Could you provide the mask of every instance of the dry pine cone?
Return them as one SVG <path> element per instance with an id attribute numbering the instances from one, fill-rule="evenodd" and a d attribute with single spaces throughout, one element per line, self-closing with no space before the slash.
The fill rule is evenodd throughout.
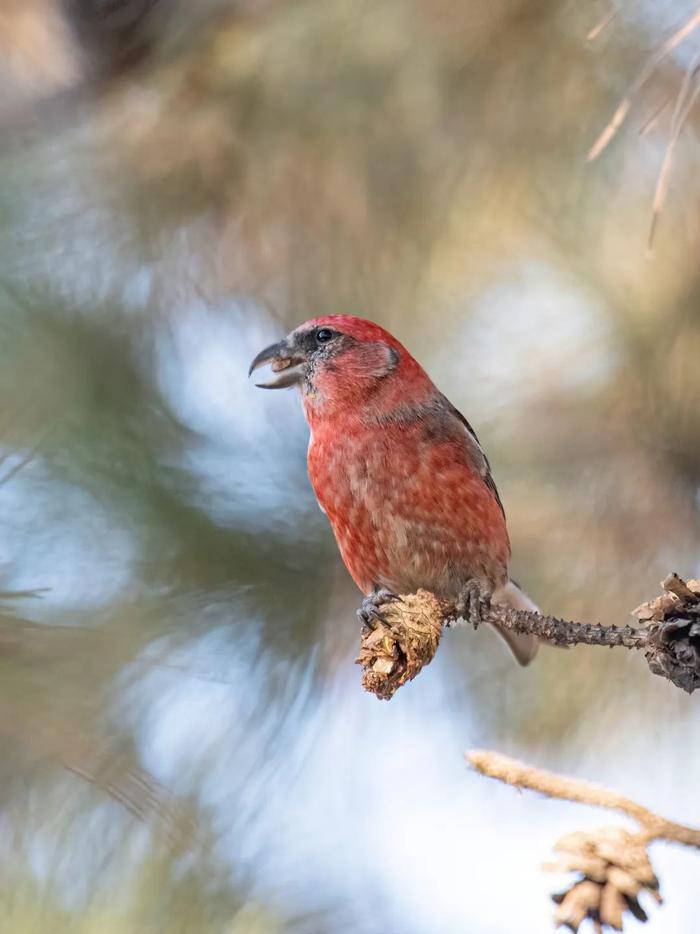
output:
<path id="1" fill-rule="evenodd" d="M 443 609 L 435 596 L 428 591 L 420 590 L 415 594 L 402 595 L 399 600 L 387 603 L 381 608 L 382 622 L 376 622 L 373 628 L 365 627 L 362 632 L 360 652 L 356 662 L 364 669 L 362 679 L 363 687 L 381 699 L 390 699 L 399 687 L 416 676 L 423 666 L 431 661 L 437 650 L 442 630 Z"/>
<path id="2" fill-rule="evenodd" d="M 645 653 L 652 672 L 664 676 L 689 693 L 700 688 L 700 580 L 683 581 L 677 574 L 671 574 L 661 583 L 664 591 L 659 597 L 640 606 L 633 613 L 639 620 L 657 628 L 654 637 Z"/>
<path id="3" fill-rule="evenodd" d="M 561 838 L 554 847 L 559 856 L 559 862 L 544 866 L 550 871 L 579 873 L 578 877 L 569 889 L 552 897 L 557 905 L 555 920 L 557 927 L 567 927 L 576 933 L 584 920 L 590 920 L 598 934 L 606 928 L 622 931 L 625 911 L 644 923 L 648 916 L 637 900 L 641 893 L 647 892 L 660 904 L 659 884 L 648 857 L 645 837 L 616 827 L 607 827 L 590 833 L 576 832 Z"/>

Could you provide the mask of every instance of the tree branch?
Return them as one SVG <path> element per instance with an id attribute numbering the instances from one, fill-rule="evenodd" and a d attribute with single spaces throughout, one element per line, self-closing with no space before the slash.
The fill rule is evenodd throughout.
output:
<path id="1" fill-rule="evenodd" d="M 700 829 L 690 828 L 665 819 L 632 800 L 602 786 L 578 779 L 563 776 L 525 764 L 497 752 L 481 750 L 473 750 L 466 754 L 466 759 L 473 768 L 481 774 L 521 789 L 528 789 L 550 797 L 622 812 L 636 821 L 643 828 L 646 841 L 661 839 L 700 849 Z"/>
<path id="2" fill-rule="evenodd" d="M 492 751 L 473 750 L 465 756 L 471 766 L 481 774 L 520 789 L 525 788 L 550 797 L 620 811 L 639 823 L 640 831 L 633 833 L 619 827 L 606 827 L 591 831 L 567 834 L 556 842 L 557 862 L 543 865 L 544 870 L 577 874 L 566 890 L 551 897 L 557 906 L 554 920 L 557 927 L 565 926 L 575 933 L 584 921 L 589 920 L 598 934 L 608 927 L 621 931 L 626 912 L 645 922 L 648 916 L 638 900 L 641 894 L 651 895 L 660 905 L 659 881 L 653 869 L 647 849 L 651 842 L 660 839 L 700 849 L 700 830 L 669 821 L 630 799 L 599 785 L 541 770 Z"/>
<path id="3" fill-rule="evenodd" d="M 517 633 L 537 635 L 543 642 L 558 646 L 566 646 L 582 644 L 642 650 L 652 672 L 665 678 L 690 694 L 700 686 L 700 581 L 685 582 L 673 573 L 662 582 L 663 594 L 638 608 L 632 613 L 644 624 L 640 626 L 608 626 L 570 621 L 491 603 L 487 593 L 471 603 L 469 617 L 475 628 L 482 623 L 494 624 Z M 381 699 L 390 699 L 399 687 L 414 677 L 434 657 L 443 628 L 454 624 L 459 619 L 454 603 L 441 600 L 424 589 L 384 605 L 381 610 L 382 620 L 372 628 L 366 627 L 362 631 L 360 652 L 356 662 L 364 668 L 363 686 Z"/>

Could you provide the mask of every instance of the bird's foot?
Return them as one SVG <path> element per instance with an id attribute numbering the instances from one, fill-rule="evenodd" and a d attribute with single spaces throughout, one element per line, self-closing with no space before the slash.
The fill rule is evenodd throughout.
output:
<path id="1" fill-rule="evenodd" d="M 384 622 L 381 612 L 381 608 L 384 604 L 396 601 L 400 599 L 397 595 L 385 588 L 381 588 L 368 595 L 363 599 L 361 607 L 357 611 L 358 618 L 364 627 L 371 629 L 376 628 L 376 623 Z"/>
<path id="2" fill-rule="evenodd" d="M 464 585 L 455 602 L 455 613 L 456 619 L 461 619 L 471 624 L 475 630 L 482 621 L 482 613 L 489 608 L 491 603 L 491 592 L 486 584 L 481 579 L 471 579 Z"/>

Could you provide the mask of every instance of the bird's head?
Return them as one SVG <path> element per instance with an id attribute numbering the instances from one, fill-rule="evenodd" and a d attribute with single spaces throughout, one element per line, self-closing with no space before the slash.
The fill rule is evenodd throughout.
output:
<path id="1" fill-rule="evenodd" d="M 270 389 L 299 385 L 306 405 L 330 411 L 342 407 L 358 407 L 380 397 L 385 401 L 398 393 L 399 385 L 404 396 L 412 390 L 421 391 L 432 384 L 423 370 L 400 343 L 382 327 L 368 320 L 346 315 L 318 317 L 302 324 L 282 340 L 262 350 L 252 362 L 249 373 L 269 363 L 273 372 L 272 379 L 256 385 Z"/>

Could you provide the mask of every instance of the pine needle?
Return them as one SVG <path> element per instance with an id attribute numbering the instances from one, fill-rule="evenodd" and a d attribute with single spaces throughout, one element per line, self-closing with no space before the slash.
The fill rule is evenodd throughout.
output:
<path id="1" fill-rule="evenodd" d="M 587 157 L 587 161 L 592 161 L 598 157 L 610 143 L 623 124 L 630 111 L 634 97 L 646 83 L 661 63 L 687 38 L 691 35 L 700 24 L 700 7 L 696 12 L 677 30 L 662 43 L 651 55 L 615 111 L 611 119 L 589 151 Z"/>

